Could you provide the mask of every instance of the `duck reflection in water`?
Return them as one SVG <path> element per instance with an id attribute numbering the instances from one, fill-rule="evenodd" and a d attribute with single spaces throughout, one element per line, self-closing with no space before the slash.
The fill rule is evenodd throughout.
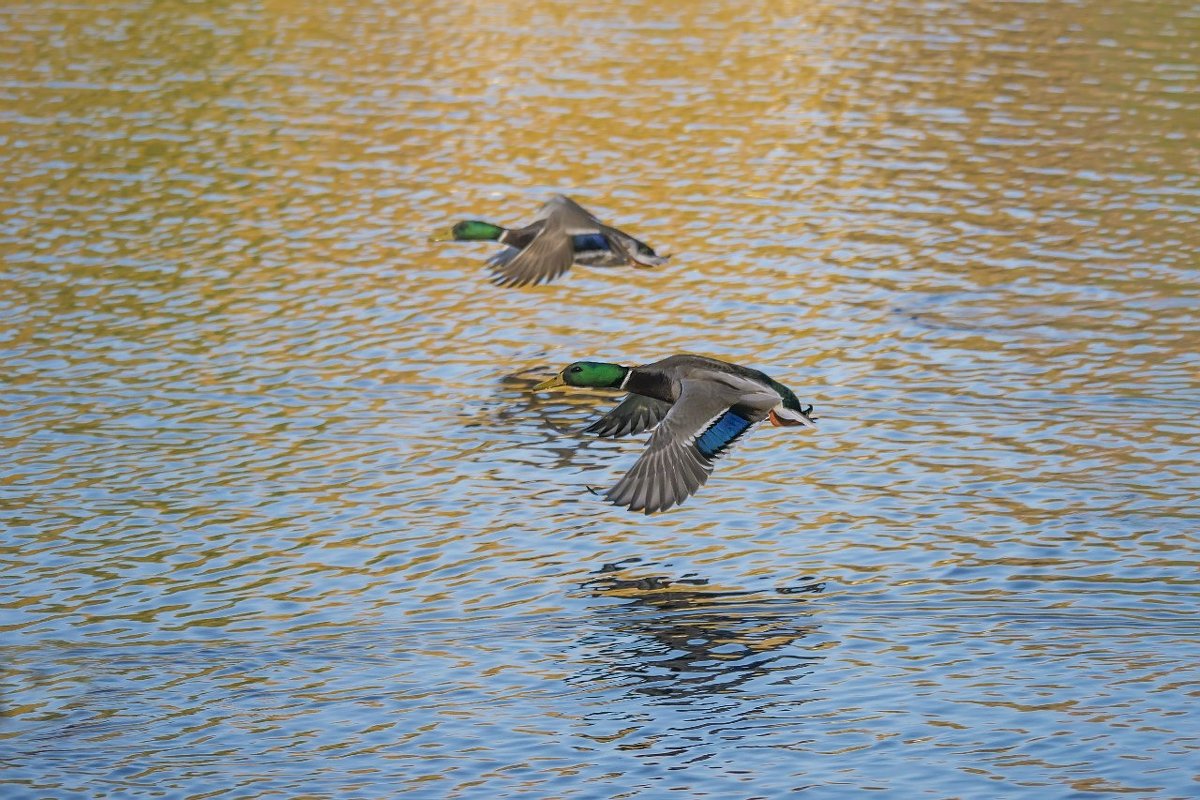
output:
<path id="1" fill-rule="evenodd" d="M 672 579 L 656 575 L 636 576 L 619 565 L 606 565 L 581 587 L 600 598 L 629 598 L 626 604 L 596 609 L 606 631 L 585 644 L 598 645 L 604 661 L 587 678 L 617 679 L 639 693 L 669 700 L 688 700 L 732 692 L 759 678 L 769 675 L 772 686 L 800 678 L 824 657 L 798 643 L 818 631 L 820 626 L 805 619 L 803 595 L 822 592 L 824 584 L 812 581 L 774 591 L 772 595 L 751 591 L 706 589 L 707 580 L 690 577 Z"/>

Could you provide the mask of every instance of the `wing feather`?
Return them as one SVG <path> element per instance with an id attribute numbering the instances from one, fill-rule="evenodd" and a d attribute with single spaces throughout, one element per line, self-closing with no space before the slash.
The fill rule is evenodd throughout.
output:
<path id="1" fill-rule="evenodd" d="M 488 261 L 492 271 L 492 281 L 498 285 L 518 287 L 553 280 L 566 272 L 573 262 L 574 252 L 571 239 L 548 222 L 526 247 L 515 254 L 502 260 Z"/>
<path id="2" fill-rule="evenodd" d="M 741 376 L 706 371 L 682 380 L 679 396 L 653 432 L 644 451 L 629 471 L 606 495 L 606 499 L 618 505 L 649 514 L 680 504 L 706 483 L 718 458 L 756 423 L 761 421 L 779 400 L 779 395 Z"/>
<path id="3" fill-rule="evenodd" d="M 639 433 L 657 425 L 671 409 L 671 403 L 631 393 L 619 404 L 604 416 L 589 426 L 585 431 L 601 436 L 614 438 Z"/>
<path id="4" fill-rule="evenodd" d="M 606 498 L 615 504 L 648 514 L 667 509 L 684 501 L 704 484 L 712 470 L 712 462 L 704 458 L 695 447 L 694 440 L 712 418 L 724 412 L 730 404 L 724 392 L 713 394 L 705 391 L 706 384 L 685 380 L 679 398 L 652 434 L 644 451 L 627 474 L 607 493 Z"/>

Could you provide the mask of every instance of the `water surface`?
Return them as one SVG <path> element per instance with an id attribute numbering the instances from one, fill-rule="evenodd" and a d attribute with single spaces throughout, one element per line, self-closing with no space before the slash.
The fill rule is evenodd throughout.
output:
<path id="1" fill-rule="evenodd" d="M 1200 395 L 1200 147 L 1200 13 L 1190 2 L 846 2 L 222 3 L 33 1 L 0 9 L 0 438 L 0 784 L 6 797 L 790 797 L 1194 797 L 1198 790 Z M 614 400 L 598 393 L 531 395 L 533 383 L 579 357 L 642 363 L 679 350 L 706 353 L 765 369 L 818 408 L 817 430 L 756 429 L 723 460 L 707 487 L 680 509 L 648 518 L 605 505 L 587 489 L 613 485 L 642 444 L 594 440 L 580 431 Z M 552 191 L 562 191 L 674 257 L 661 271 L 576 270 L 550 287 L 500 291 L 480 271 L 489 246 L 429 243 L 428 236 L 464 216 L 523 223 Z"/>

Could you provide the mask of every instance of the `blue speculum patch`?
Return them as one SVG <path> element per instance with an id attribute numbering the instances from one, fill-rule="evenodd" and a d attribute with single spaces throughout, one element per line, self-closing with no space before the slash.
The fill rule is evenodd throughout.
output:
<path id="1" fill-rule="evenodd" d="M 605 251 L 610 249 L 607 241 L 603 235 L 599 234 L 579 234 L 573 236 L 573 247 L 576 252 Z"/>
<path id="2" fill-rule="evenodd" d="M 696 440 L 696 445 L 700 453 L 706 457 L 712 457 L 742 434 L 751 426 L 751 422 L 733 411 L 727 411 L 706 431 Z"/>

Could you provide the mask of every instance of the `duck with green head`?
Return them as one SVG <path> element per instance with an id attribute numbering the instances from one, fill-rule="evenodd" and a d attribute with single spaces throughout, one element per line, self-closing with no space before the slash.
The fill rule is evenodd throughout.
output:
<path id="1" fill-rule="evenodd" d="M 492 282 L 502 286 L 523 286 L 551 281 L 565 273 L 572 264 L 600 267 L 628 265 L 643 268 L 661 266 L 670 257 L 657 255 L 647 244 L 617 229 L 604 225 L 594 216 L 572 200 L 562 195 L 556 195 L 543 205 L 535 219 L 526 227 L 511 229 L 480 220 L 468 220 L 457 223 L 451 230 L 448 239 L 459 241 L 495 241 L 506 246 L 504 250 L 489 259 L 487 265 L 492 274 Z"/>
<path id="2" fill-rule="evenodd" d="M 654 428 L 645 449 L 628 473 L 604 497 L 614 504 L 650 514 L 680 504 L 705 484 L 718 458 L 754 425 L 767 419 L 775 426 L 815 426 L 811 405 L 803 407 L 792 391 L 759 370 L 703 356 L 681 353 L 644 366 L 630 367 L 608 362 L 581 361 L 569 365 L 556 376 L 533 387 L 536 392 L 564 386 L 622 390 L 628 393 L 621 403 L 585 430 L 600 436 L 619 437 Z"/>

